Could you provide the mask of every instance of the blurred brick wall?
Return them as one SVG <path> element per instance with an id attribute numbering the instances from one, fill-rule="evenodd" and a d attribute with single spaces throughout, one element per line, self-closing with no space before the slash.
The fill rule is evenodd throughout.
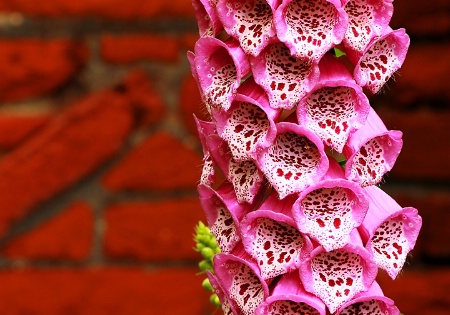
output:
<path id="1" fill-rule="evenodd" d="M 46 0 L 0 0 L 0 315 L 33 314 L 115 315 L 128 314 L 210 314 L 208 294 L 200 289 L 201 277 L 196 276 L 198 256 L 192 249 L 193 225 L 203 218 L 195 188 L 199 177 L 201 158 L 191 113 L 203 114 L 196 86 L 191 77 L 185 55 L 186 50 L 192 48 L 198 34 L 189 0 L 164 1 L 132 0 Z M 450 2 L 446 0 L 421 1 L 395 0 L 394 28 L 405 27 L 413 40 L 405 66 L 383 92 L 370 100 L 390 128 L 404 131 L 404 149 L 394 169 L 387 177 L 382 187 L 397 199 L 402 206 L 416 206 L 425 220 L 411 263 L 394 283 L 380 272 L 380 281 L 385 291 L 406 315 L 437 315 L 450 314 L 450 148 L 448 144 L 450 133 Z"/>

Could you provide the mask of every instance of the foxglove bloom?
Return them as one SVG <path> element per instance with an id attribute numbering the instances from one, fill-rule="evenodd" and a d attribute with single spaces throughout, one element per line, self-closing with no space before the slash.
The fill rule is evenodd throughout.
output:
<path id="1" fill-rule="evenodd" d="M 290 55 L 289 49 L 282 43 L 276 42 L 267 46 L 259 56 L 255 57 L 250 57 L 250 62 L 255 82 L 259 84 L 266 92 L 269 98 L 270 105 L 274 108 L 286 109 L 289 110 L 295 107 L 300 99 L 310 91 L 316 83 L 319 76 L 319 70 L 317 65 L 309 60 L 303 60 Z"/>
<path id="2" fill-rule="evenodd" d="M 300 277 L 306 291 L 313 293 L 321 299 L 332 313 L 359 293 L 368 290 L 374 281 L 377 274 L 377 266 L 373 259 L 372 254 L 364 248 L 359 235 L 355 229 L 351 234 L 351 241 L 342 248 L 328 252 L 321 246 L 317 247 L 309 253 L 302 253 L 305 257 L 300 269 Z"/>
<path id="3" fill-rule="evenodd" d="M 314 182 L 321 179 L 328 169 L 329 161 L 325 153 L 323 144 L 318 137 L 307 129 L 294 123 L 286 122 L 277 123 L 277 136 L 272 145 L 262 152 L 258 158 L 258 165 L 270 183 L 282 198 L 294 193 L 298 193 Z"/>
<path id="4" fill-rule="evenodd" d="M 319 80 L 312 91 L 302 98 L 297 108 L 297 115 L 299 123 L 305 126 L 318 135 L 324 143 L 338 152 L 342 152 L 344 146 L 348 139 L 349 135 L 358 129 L 365 123 L 370 107 L 368 100 L 361 87 L 357 85 L 348 69 L 335 57 L 330 54 L 323 57 L 319 64 L 320 76 Z"/>
<path id="5" fill-rule="evenodd" d="M 395 306 L 393 301 L 389 298 L 385 297 L 380 287 L 376 281 L 374 281 L 371 287 L 368 291 L 360 293 L 351 300 L 343 304 L 340 308 L 336 313 L 336 315 L 353 315 L 357 314 L 378 315 L 400 315 L 399 309 Z"/>
<path id="6" fill-rule="evenodd" d="M 199 33 L 201 37 L 214 36 L 218 35 L 223 29 L 223 27 L 217 15 L 216 8 L 217 0 L 193 0 L 192 3 L 194 10 L 198 23 Z"/>
<path id="7" fill-rule="evenodd" d="M 346 245 L 350 240 L 350 233 L 363 222 L 365 216 L 368 209 L 368 201 L 362 189 L 356 183 L 349 181 L 344 178 L 344 172 L 336 162 L 330 164 L 330 168 L 322 180 L 313 184 L 301 192 L 292 209 L 292 213 L 298 227 L 301 232 L 306 234 L 318 242 L 328 251 L 340 248 Z"/>
<path id="8" fill-rule="evenodd" d="M 353 134 L 349 139 L 344 149 L 344 153 L 347 159 L 345 176 L 349 179 L 357 182 L 363 186 L 375 185 L 381 181 L 383 175 L 392 169 L 403 145 L 402 134 L 400 131 L 394 130 L 389 131 L 374 110 L 371 108 L 366 124 Z"/>
<path id="9" fill-rule="evenodd" d="M 296 314 L 325 315 L 326 313 L 326 309 L 324 303 L 316 296 L 308 292 L 306 292 L 301 283 L 298 273 L 294 272 L 284 275 L 276 285 L 271 296 L 266 299 L 256 310 L 256 315 Z"/>
<path id="10" fill-rule="evenodd" d="M 257 56 L 264 48 L 268 43 L 269 39 L 275 36 L 275 27 L 273 21 L 273 13 L 272 8 L 266 0 L 219 0 L 217 4 L 217 13 L 227 33 L 239 41 L 240 45 L 246 54 Z"/>
<path id="11" fill-rule="evenodd" d="M 348 27 L 343 42 L 346 48 L 358 52 L 363 52 L 371 40 L 375 37 L 381 35 L 388 26 L 393 13 L 393 0 L 347 0 L 344 9 L 348 16 Z"/>
<path id="12" fill-rule="evenodd" d="M 410 40 L 404 29 L 400 29 L 394 31 L 387 27 L 384 34 L 373 39 L 362 53 L 349 54 L 350 58 L 355 65 L 354 74 L 355 79 L 358 84 L 369 89 L 373 93 L 377 93 L 395 72 L 402 66 L 406 56 L 407 51 L 409 47 Z"/>
<path id="13" fill-rule="evenodd" d="M 250 69 L 248 61 L 243 51 L 235 40 L 230 40 L 224 42 L 212 37 L 203 37 L 198 40 L 194 49 L 194 53 L 189 53 L 188 56 L 191 66 L 192 73 L 196 79 L 204 101 L 210 113 L 214 110 L 221 109 L 227 110 L 231 105 L 241 81 L 248 73 Z"/>
<path id="14" fill-rule="evenodd" d="M 348 19 L 340 0 L 283 0 L 281 5 L 277 9 L 275 13 L 275 23 L 278 37 L 289 48 L 292 55 L 298 58 L 317 61 L 330 49 L 341 42 L 347 29 Z"/>
<path id="15" fill-rule="evenodd" d="M 300 265 L 300 253 L 303 247 L 310 247 L 310 241 L 297 230 L 295 223 L 291 215 L 291 209 L 295 198 L 286 198 L 281 201 L 274 191 L 257 210 L 248 214 L 241 224 L 241 229 L 243 229 L 243 243 L 246 250 L 258 263 L 261 273 L 261 277 L 265 279 L 270 279 L 282 274 L 298 269 Z"/>
<path id="16" fill-rule="evenodd" d="M 364 188 L 370 201 L 370 205 L 368 213 L 360 229 L 361 234 L 367 243 L 366 248 L 372 251 L 374 255 L 374 259 L 381 269 L 384 269 L 394 280 L 402 268 L 408 254 L 414 247 L 422 224 L 422 220 L 415 208 L 409 207 L 403 208 L 394 200 L 380 189 L 374 186 Z"/>

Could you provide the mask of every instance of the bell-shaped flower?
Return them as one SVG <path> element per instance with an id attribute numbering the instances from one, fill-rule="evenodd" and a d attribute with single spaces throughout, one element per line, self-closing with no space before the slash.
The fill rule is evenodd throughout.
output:
<path id="1" fill-rule="evenodd" d="M 293 206 L 292 213 L 300 232 L 305 233 L 317 241 L 328 251 L 334 250 L 345 246 L 350 240 L 350 235 L 351 231 L 360 225 L 363 221 L 368 209 L 368 201 L 363 191 L 357 183 L 344 179 L 344 172 L 337 162 L 330 160 L 330 167 L 323 180 L 313 184 L 302 191 Z"/>
<path id="2" fill-rule="evenodd" d="M 309 253 L 302 252 L 302 255 L 307 255 L 304 260 L 299 270 L 301 279 L 306 291 L 310 292 L 321 298 L 332 314 L 345 303 L 352 299 L 356 294 L 369 289 L 376 277 L 378 268 L 373 260 L 373 256 L 368 250 L 364 248 L 360 237 L 356 229 L 351 232 L 351 239 L 349 243 L 341 248 L 328 252 L 321 246 L 317 247 Z"/>
<path id="3" fill-rule="evenodd" d="M 347 0 L 344 9 L 348 16 L 348 27 L 343 42 L 346 48 L 355 51 L 360 52 L 364 51 L 369 43 L 373 38 L 382 34 L 390 22 L 393 12 L 393 0 L 379 0 L 375 1 L 371 0 Z"/>
<path id="4" fill-rule="evenodd" d="M 317 81 L 319 76 L 319 70 L 317 64 L 307 60 L 297 59 L 291 55 L 288 48 L 282 43 L 276 42 L 268 45 L 259 56 L 255 57 L 250 56 L 249 58 L 255 82 L 261 86 L 266 92 L 269 98 L 270 107 L 285 109 L 289 110 L 296 106 L 300 99 L 312 89 Z"/>
<path id="5" fill-rule="evenodd" d="M 403 144 L 401 131 L 393 130 L 388 131 L 386 127 L 380 118 L 373 109 L 370 109 L 366 124 L 350 136 L 343 152 L 347 159 L 346 166 L 345 177 L 358 183 L 362 186 L 374 185 L 380 182 L 384 174 L 392 169 L 399 154 Z"/>
<path id="6" fill-rule="evenodd" d="M 218 283 L 223 290 L 227 299 L 231 305 L 231 308 L 237 310 L 234 314 L 250 315 L 254 315 L 257 307 L 268 297 L 269 293 L 267 283 L 260 277 L 258 268 L 252 260 L 244 250 L 236 248 L 232 254 L 228 254 L 220 253 L 215 255 L 214 260 L 214 272 L 217 278 Z"/>
<path id="7" fill-rule="evenodd" d="M 222 171 L 226 179 L 231 182 L 237 195 L 237 199 L 239 203 L 245 202 L 252 203 L 257 195 L 260 193 L 264 183 L 264 175 L 253 161 L 248 161 L 238 162 L 234 160 L 231 152 L 227 144 L 217 133 L 214 123 L 197 120 L 200 126 L 198 129 L 199 133 L 204 139 L 208 151 L 213 161 Z"/>
<path id="8" fill-rule="evenodd" d="M 370 203 L 369 209 L 365 219 L 359 229 L 362 237 L 366 243 L 366 248 L 372 251 L 374 256 L 375 261 L 381 269 L 385 270 L 392 279 L 395 279 L 402 268 L 408 254 L 414 247 L 422 224 L 422 220 L 415 208 L 410 207 L 402 208 L 396 201 L 383 191 L 375 186 L 365 187 L 365 191 Z"/>
<path id="9" fill-rule="evenodd" d="M 192 6 L 193 6 L 198 25 L 200 37 L 215 36 L 219 34 L 223 29 L 222 23 L 221 22 L 217 15 L 216 7 L 218 0 L 192 0 Z"/>
<path id="10" fill-rule="evenodd" d="M 230 253 L 233 249 L 241 240 L 241 233 L 239 223 L 243 218 L 247 212 L 253 210 L 252 205 L 245 203 L 239 204 L 237 200 L 233 187 L 230 183 L 226 182 L 215 191 L 211 187 L 201 184 L 198 187 L 198 191 L 201 205 L 206 217 L 211 232 L 216 239 L 221 252 L 226 253 Z"/>
<path id="11" fill-rule="evenodd" d="M 297 272 L 292 272 L 281 277 L 281 278 L 277 283 L 272 293 L 256 310 L 255 315 L 276 315 L 280 314 L 291 315 L 305 314 L 312 315 L 326 315 L 326 309 L 324 303 L 316 296 L 308 292 L 306 292 L 302 285 Z"/>
<path id="12" fill-rule="evenodd" d="M 355 64 L 354 73 L 354 78 L 358 84 L 369 89 L 373 93 L 377 93 L 382 87 L 397 70 L 401 68 L 406 57 L 410 42 L 409 36 L 406 34 L 404 29 L 392 30 L 389 26 L 383 35 L 376 37 L 369 43 L 364 51 L 360 54 L 358 53 L 354 54 L 349 51 L 347 54 L 350 60 Z"/>
<path id="13" fill-rule="evenodd" d="M 239 41 L 241 47 L 246 54 L 257 56 L 264 48 L 268 43 L 269 39 L 275 36 L 276 32 L 273 20 L 273 13 L 272 8 L 266 0 L 222 0 L 217 2 L 217 13 L 227 33 L 234 38 Z"/>
<path id="14" fill-rule="evenodd" d="M 303 247 L 307 246 L 311 246 L 309 240 L 301 235 L 295 226 L 295 223 L 291 215 L 291 211 L 292 205 L 295 200 L 295 196 L 289 196 L 284 199 L 280 200 L 277 194 L 273 191 L 260 207 L 255 211 L 249 213 L 241 223 L 241 227 L 243 235 L 242 241 L 246 250 L 257 262 L 263 279 L 270 279 L 275 277 L 292 271 L 299 268 L 300 262 L 300 253 Z"/>
<path id="15" fill-rule="evenodd" d="M 228 111 L 218 111 L 215 116 L 217 130 L 219 135 L 227 142 L 233 156 L 234 160 L 238 162 L 256 159 L 256 153 L 262 149 L 269 146 L 273 141 L 276 135 L 275 121 L 281 112 L 270 107 L 264 90 L 254 82 L 250 76 L 240 87 L 237 95 Z"/>
<path id="16" fill-rule="evenodd" d="M 213 186 L 216 180 L 215 164 L 209 151 L 206 139 L 208 132 L 205 133 L 204 128 L 214 130 L 214 127 L 212 123 L 205 122 L 200 120 L 194 115 L 194 119 L 196 123 L 199 139 L 201 143 L 202 147 L 203 155 L 203 164 L 202 171 L 200 179 L 200 183 L 209 186 Z"/>
<path id="17" fill-rule="evenodd" d="M 378 283 L 374 281 L 371 287 L 368 291 L 360 293 L 351 300 L 345 303 L 340 308 L 335 315 L 353 315 L 357 314 L 378 315 L 400 315 L 400 310 L 394 305 L 394 301 L 384 295 Z"/>
<path id="18" fill-rule="evenodd" d="M 349 71 L 339 59 L 330 54 L 326 54 L 321 60 L 319 64 L 320 74 L 320 79 L 312 91 L 308 95 L 301 99 L 297 108 L 297 115 L 299 124 L 304 125 L 318 135 L 326 145 L 338 152 L 342 152 L 344 146 L 350 134 L 359 128 L 365 123 L 370 107 L 369 101 L 359 85 L 357 85 Z"/>
<path id="19" fill-rule="evenodd" d="M 314 1 L 306 0 L 283 0 L 282 3 L 275 12 L 275 24 L 278 38 L 289 48 L 292 55 L 300 59 L 312 60 L 318 62 L 325 53 L 330 49 L 341 42 L 344 37 L 347 28 L 348 18 L 343 8 L 340 0 L 318 0 Z"/>
<path id="20" fill-rule="evenodd" d="M 202 37 L 195 43 L 194 52 L 187 53 L 193 75 L 197 82 L 204 101 L 210 114 L 217 109 L 228 110 L 235 96 L 243 78 L 249 73 L 250 68 L 247 57 L 240 47 L 238 42 L 232 39 L 228 39 L 225 43 L 213 37 Z"/>
<path id="21" fill-rule="evenodd" d="M 290 122 L 282 122 L 277 124 L 277 135 L 272 145 L 263 151 L 258 157 L 258 165 L 270 183 L 278 193 L 281 199 L 291 194 L 300 192 L 313 183 L 321 179 L 328 169 L 329 161 L 325 153 L 323 143 L 316 135 L 306 128 Z"/>

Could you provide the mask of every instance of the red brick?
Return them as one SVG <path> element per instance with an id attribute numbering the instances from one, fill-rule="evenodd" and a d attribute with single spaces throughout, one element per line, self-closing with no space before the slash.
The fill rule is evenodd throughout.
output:
<path id="1" fill-rule="evenodd" d="M 407 32 L 413 35 L 419 35 L 423 36 L 432 35 L 447 35 L 450 30 L 450 2 L 447 0 L 434 0 L 429 2 L 417 0 L 395 0 L 394 5 L 394 15 L 391 24 L 394 29 L 397 28 L 402 27 L 406 28 Z"/>
<path id="2" fill-rule="evenodd" d="M 86 62 L 88 55 L 86 46 L 78 42 L 64 39 L 41 40 L 31 39 L 0 40 L 0 69 L 2 69 L 2 74 L 0 77 L 0 100 L 5 101 L 13 101 L 45 95 L 64 85 L 67 81 L 75 75 Z"/>
<path id="3" fill-rule="evenodd" d="M 209 115 L 205 106 L 202 101 L 197 84 L 194 78 L 189 73 L 185 78 L 182 84 L 179 101 L 179 105 L 183 121 L 186 126 L 188 130 L 193 136 L 197 138 L 198 136 L 197 128 L 194 119 L 194 115 L 200 119 L 205 120 L 210 120 Z"/>
<path id="4" fill-rule="evenodd" d="M 395 82 L 390 83 L 391 88 L 388 93 L 388 97 L 394 98 L 392 104 L 396 106 L 423 103 L 427 104 L 431 101 L 439 101 L 447 104 L 450 99 L 450 89 L 448 89 L 448 74 L 450 71 L 450 59 L 447 52 L 450 50 L 450 43 L 416 44 L 413 42 L 409 50 L 405 61 Z"/>
<path id="5" fill-rule="evenodd" d="M 118 87 L 119 89 L 123 88 L 125 93 L 133 106 L 135 107 L 137 123 L 143 126 L 150 126 L 156 124 L 163 117 L 165 110 L 163 102 L 160 96 L 155 91 L 152 83 L 145 72 L 141 70 L 135 70 L 129 74 Z"/>
<path id="6" fill-rule="evenodd" d="M 124 64 L 131 63 L 143 60 L 151 60 L 174 63 L 178 61 L 179 57 L 180 44 L 178 39 L 173 36 L 139 34 L 115 35 L 110 34 L 101 36 L 101 57 L 107 62 L 117 64 Z"/>
<path id="7" fill-rule="evenodd" d="M 49 121 L 49 115 L 28 116 L 7 114 L 0 114 L 0 150 L 9 150 L 13 148 L 29 137 L 31 135 L 35 133 Z"/>
<path id="8" fill-rule="evenodd" d="M 406 315 L 444 315 L 448 314 L 450 307 L 450 268 L 441 268 L 439 269 L 408 270 L 401 273 L 395 281 L 391 280 L 385 273 L 380 273 L 378 280 L 385 295 L 393 299 L 402 313 Z"/>
<path id="9" fill-rule="evenodd" d="M 86 98 L 62 113 L 51 122 L 39 133 L 19 148 L 0 160 L 0 202 L 2 209 L 0 213 L 0 235 L 4 234 L 12 223 L 22 218 L 42 202 L 48 200 L 77 182 L 92 172 L 102 163 L 116 153 L 131 130 L 132 124 L 132 114 L 127 100 L 116 93 L 106 91 Z"/>
<path id="10" fill-rule="evenodd" d="M 125 6 L 123 0 L 80 0 L 76 1 L 56 0 L 49 0 L 44 3 L 40 3 L 33 0 L 0 0 L 0 10 L 8 12 L 18 12 L 31 16 L 54 17 L 68 16 L 69 17 L 89 17 L 94 16 L 103 18 L 124 19 L 164 18 L 165 17 L 193 17 L 194 15 L 190 0 L 177 0 L 176 5 L 173 2 L 165 0 L 155 0 L 151 1 L 141 0 L 128 0 Z"/>
<path id="11" fill-rule="evenodd" d="M 104 247 L 108 257 L 116 259 L 131 259 L 141 261 L 154 261 L 181 260 L 186 259 L 199 261 L 201 256 L 193 250 L 194 244 L 192 238 L 195 226 L 199 220 L 205 220 L 197 197 L 187 199 L 178 199 L 150 202 L 129 202 L 112 205 L 107 208 L 105 213 L 106 229 L 104 240 Z"/>
<path id="12" fill-rule="evenodd" d="M 174 137 L 166 133 L 159 133 L 150 136 L 136 147 L 103 178 L 103 184 L 109 189 L 113 191 L 125 190 L 136 191 L 164 191 L 176 189 L 191 189 L 195 188 L 200 176 L 200 172 L 201 158 L 198 153 L 187 147 Z"/>
<path id="13" fill-rule="evenodd" d="M 2 251 L 3 255 L 9 258 L 21 259 L 50 260 L 65 260 L 82 261 L 88 258 L 90 254 L 92 245 L 94 220 L 92 210 L 90 206 L 83 202 L 79 202 L 73 204 L 62 212 L 28 232 L 12 240 Z"/>
<path id="14" fill-rule="evenodd" d="M 450 118 L 450 111 L 447 110 L 443 111 L 419 110 L 410 112 L 390 110 L 383 108 L 379 111 L 380 116 L 383 120 L 388 128 L 402 130 L 404 145 L 399 157 L 389 177 L 395 178 L 436 181 L 444 181 L 450 179 L 450 169 L 448 166 L 448 158 L 450 155 L 450 147 L 446 145 L 450 131 L 450 126 L 448 122 Z"/>
<path id="15" fill-rule="evenodd" d="M 419 236 L 416 248 L 413 253 L 413 256 L 425 256 L 429 259 L 450 259 L 450 233 L 447 232 L 450 225 L 450 211 L 447 210 L 450 208 L 450 196 L 449 192 L 441 189 L 432 191 L 423 189 L 418 189 L 411 191 L 404 189 L 397 189 L 389 193 L 403 206 L 411 206 L 417 208 L 423 219 L 423 224 Z"/>
<path id="16" fill-rule="evenodd" d="M 105 268 L 70 269 L 66 268 L 13 270 L 9 269 L 0 271 L 0 307 L 2 315 L 20 315 L 24 314 L 43 315 L 130 315 L 141 315 L 158 314 L 162 315 L 185 314 L 193 315 L 206 314 L 205 310 L 208 309 L 208 293 L 201 288 L 201 281 L 203 277 L 195 276 L 196 269 L 184 268 L 173 268 L 145 270 L 141 269 L 105 267 Z"/>

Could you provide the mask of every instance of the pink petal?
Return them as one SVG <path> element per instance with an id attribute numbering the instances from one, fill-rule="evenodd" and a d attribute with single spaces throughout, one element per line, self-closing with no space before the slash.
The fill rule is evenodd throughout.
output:
<path id="1" fill-rule="evenodd" d="M 307 129 L 294 123 L 283 122 L 277 124 L 277 136 L 273 144 L 269 148 L 262 152 L 258 159 L 258 164 L 268 180 L 282 198 L 294 193 L 300 192 L 308 186 L 321 179 L 328 169 L 328 159 L 324 151 L 323 145 L 319 138 L 313 133 Z"/>
<path id="2" fill-rule="evenodd" d="M 406 259 L 407 255 L 414 247 L 422 224 L 422 220 L 415 208 L 409 207 L 403 208 L 393 199 L 379 188 L 374 186 L 365 187 L 366 194 L 370 201 L 369 211 L 360 229 L 363 239 L 367 241 L 366 248 L 372 251 L 374 255 L 374 259 L 380 268 L 385 270 L 393 280 L 394 280 L 402 268 Z"/>
<path id="3" fill-rule="evenodd" d="M 378 92 L 382 87 L 397 70 L 400 69 L 406 57 L 409 46 L 410 40 L 404 29 L 401 29 L 393 31 L 388 27 L 385 34 L 372 40 L 364 51 L 361 57 L 357 59 L 352 58 L 355 64 L 354 75 L 356 81 L 359 85 L 367 87 L 373 93 Z"/>
<path id="4" fill-rule="evenodd" d="M 255 82 L 261 86 L 266 92 L 269 98 L 270 106 L 274 108 L 291 109 L 296 106 L 300 99 L 310 91 L 318 79 L 319 71 L 317 65 L 307 60 L 297 59 L 291 56 L 288 48 L 282 43 L 275 43 L 267 46 L 261 54 L 257 57 L 250 57 L 250 62 Z"/>
<path id="5" fill-rule="evenodd" d="M 217 15 L 216 9 L 216 5 L 219 0 L 192 0 L 192 5 L 194 9 L 195 14 L 198 23 L 199 33 L 201 37 L 212 36 L 218 35 L 223 28 L 222 24 Z"/>
<path id="6" fill-rule="evenodd" d="M 220 111 L 215 116 L 217 129 L 219 134 L 228 144 L 235 161 L 239 162 L 243 161 L 256 159 L 256 152 L 270 145 L 273 141 L 276 135 L 276 129 L 274 120 L 279 116 L 279 112 L 269 107 L 267 98 L 263 90 L 249 77 L 243 85 L 247 86 L 251 85 L 252 87 L 248 95 L 244 94 L 237 94 L 235 99 L 228 111 Z M 246 93 L 251 87 L 245 89 L 239 88 L 239 93 Z"/>
<path id="7" fill-rule="evenodd" d="M 325 179 L 310 186 L 301 192 L 299 197 L 293 206 L 293 215 L 301 232 L 307 234 L 312 238 L 316 240 L 328 251 L 334 250 L 345 246 L 350 240 L 350 235 L 351 231 L 362 223 L 366 214 L 369 205 L 364 193 L 358 184 L 344 179 L 343 172 L 339 165 L 336 163 L 330 163 L 330 168 Z"/>
<path id="8" fill-rule="evenodd" d="M 345 35 L 344 42 L 346 48 L 360 52 L 364 51 L 371 39 L 382 34 L 384 30 L 388 25 L 393 13 L 393 0 L 351 0 L 345 5 L 344 9 L 348 16 L 348 20 L 349 24 Z"/>
<path id="9" fill-rule="evenodd" d="M 267 44 L 269 39 L 275 36 L 275 28 L 273 22 L 273 14 L 271 6 L 264 0 L 225 0 L 218 2 L 217 9 L 219 17 L 221 20 L 227 33 L 238 40 L 245 53 L 256 56 L 262 51 Z"/>
<path id="10" fill-rule="evenodd" d="M 340 307 L 360 292 L 368 290 L 374 281 L 377 274 L 377 265 L 373 262 L 371 253 L 364 248 L 358 233 L 355 229 L 351 235 L 351 242 L 342 248 L 328 252 L 320 246 L 313 250 L 305 259 L 300 269 L 300 276 L 305 289 L 319 297 L 327 306 L 332 314 Z"/>
<path id="11" fill-rule="evenodd" d="M 298 268 L 300 263 L 300 252 L 304 246 L 308 246 L 309 242 L 300 233 L 295 226 L 295 223 L 291 216 L 284 213 L 290 213 L 295 198 L 287 197 L 280 201 L 277 194 L 272 193 L 261 206 L 258 210 L 249 213 L 241 223 L 241 228 L 243 232 L 243 244 L 246 250 L 258 263 L 261 273 L 262 279 L 270 279 L 282 274 L 290 272 Z"/>
<path id="12" fill-rule="evenodd" d="M 376 281 L 374 281 L 371 287 L 368 291 L 360 293 L 353 298 L 352 300 L 347 302 L 337 311 L 335 315 L 353 315 L 357 314 L 366 315 L 400 315 L 399 309 L 395 306 L 393 301 L 389 298 L 385 297 L 380 287 Z"/>
<path id="13" fill-rule="evenodd" d="M 264 176 L 253 161 L 236 162 L 233 157 L 226 142 L 218 136 L 213 123 L 201 122 L 202 130 L 207 148 L 215 164 L 217 164 L 222 171 L 228 181 L 232 183 L 239 203 L 245 202 L 252 203 L 259 192 L 260 194 L 264 181 Z"/>
<path id="14" fill-rule="evenodd" d="M 204 100 L 210 113 L 215 109 L 222 109 L 227 110 L 230 106 L 235 96 L 242 79 L 247 75 L 250 69 L 247 58 L 237 42 L 231 39 L 224 42 L 212 37 L 203 37 L 198 40 L 194 48 L 195 56 L 191 63 L 191 68 L 194 68 L 199 85 Z"/>
<path id="15" fill-rule="evenodd" d="M 203 163 L 202 171 L 200 179 L 200 183 L 209 186 L 213 186 L 216 180 L 215 164 L 210 154 L 206 141 L 205 128 L 208 129 L 208 123 L 201 121 L 196 117 L 194 117 L 197 127 L 199 138 L 202 146 L 203 152 Z M 209 123 L 211 128 L 215 129 L 214 128 L 213 124 Z"/>
<path id="16" fill-rule="evenodd" d="M 384 174 L 392 169 L 403 145 L 402 132 L 395 130 L 388 131 L 382 121 L 372 108 L 368 116 L 366 124 L 352 135 L 351 135 L 343 152 L 347 158 L 346 169 L 345 175 L 350 180 L 356 181 L 363 186 L 374 185 L 380 182 Z"/>
<path id="17" fill-rule="evenodd" d="M 260 278 L 258 268 L 251 261 L 246 259 L 245 256 L 220 253 L 214 256 L 214 271 L 221 286 L 224 290 L 229 300 L 237 306 L 238 314 L 249 315 L 254 315 L 255 309 L 265 300 L 268 295 L 268 288 L 266 282 Z"/>
<path id="18" fill-rule="evenodd" d="M 248 204 L 238 204 L 232 185 L 228 183 L 224 183 L 217 191 L 208 186 L 200 184 L 198 187 L 199 196 L 201 205 L 205 213 L 211 232 L 216 238 L 218 245 L 222 252 L 227 253 L 231 252 L 241 239 L 241 233 L 239 223 L 247 212 L 252 211 L 252 206 Z"/>
<path id="19" fill-rule="evenodd" d="M 209 280 L 213 288 L 214 292 L 218 297 L 221 303 L 222 310 L 224 315 L 231 315 L 238 314 L 238 310 L 236 310 L 236 306 L 231 302 L 229 300 L 225 292 L 222 288 L 219 281 L 216 276 L 207 270 L 206 273 Z"/>
<path id="20" fill-rule="evenodd" d="M 325 144 L 329 146 L 337 152 L 342 152 L 344 146 L 350 134 L 360 127 L 365 123 L 370 107 L 369 102 L 361 87 L 355 83 L 352 76 L 347 68 L 335 57 L 330 54 L 323 57 L 319 64 L 320 72 L 320 79 L 312 91 L 305 97 L 300 102 L 297 108 L 297 112 L 299 123 L 307 127 L 319 136 Z"/>
<path id="21" fill-rule="evenodd" d="M 342 7 L 340 0 L 318 0 L 314 1 L 306 0 L 283 0 L 282 3 L 275 12 L 275 24 L 277 31 L 278 38 L 290 49 L 292 55 L 298 58 L 317 61 L 330 49 L 341 42 L 344 37 L 348 23 L 347 19 L 347 15 Z"/>
<path id="22" fill-rule="evenodd" d="M 321 300 L 314 295 L 305 291 L 301 283 L 298 273 L 294 272 L 283 276 L 276 285 L 271 296 L 267 298 L 263 304 L 257 308 L 255 315 L 276 315 L 280 314 L 291 315 L 305 314 L 312 315 L 325 315 L 326 311 L 325 306 Z"/>

